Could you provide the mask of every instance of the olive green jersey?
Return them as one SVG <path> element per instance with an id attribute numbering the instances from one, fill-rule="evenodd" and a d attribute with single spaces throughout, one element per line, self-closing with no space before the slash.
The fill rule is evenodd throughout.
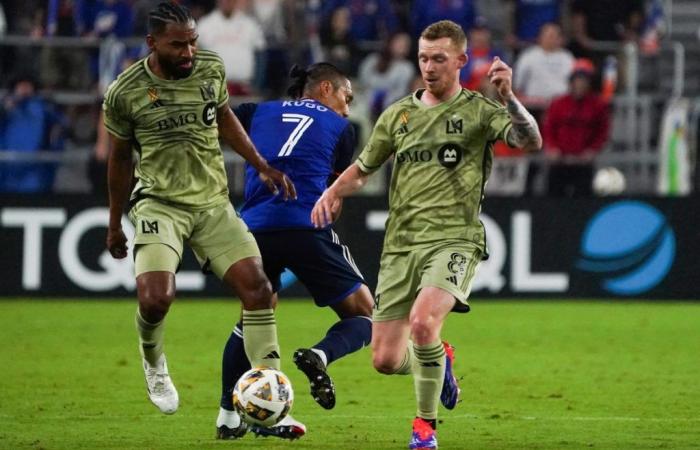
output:
<path id="1" fill-rule="evenodd" d="M 139 155 L 135 173 L 137 180 L 132 196 L 132 200 L 143 197 L 151 197 L 186 208 L 203 209 L 228 199 L 228 188 L 222 152 L 218 140 L 217 109 L 228 102 L 226 79 L 221 59 L 213 52 L 200 50 L 195 57 L 193 72 L 186 78 L 175 80 L 163 80 L 152 73 L 145 58 L 137 62 L 124 71 L 110 86 L 105 96 L 103 104 L 105 126 L 110 133 L 121 139 L 130 141 Z"/>
<path id="2" fill-rule="evenodd" d="M 393 104 L 379 117 L 369 141 L 355 162 L 364 173 L 376 171 L 392 154 L 394 163 L 389 195 L 389 215 L 384 243 L 384 252 L 399 252 L 449 239 L 460 239 L 475 243 L 486 254 L 485 234 L 479 215 L 485 184 L 490 173 L 493 159 L 492 145 L 497 140 L 505 140 L 511 125 L 510 117 L 505 108 L 477 93 L 464 89 L 447 101 L 434 106 L 427 106 L 419 99 L 425 90 L 419 90 Z"/>

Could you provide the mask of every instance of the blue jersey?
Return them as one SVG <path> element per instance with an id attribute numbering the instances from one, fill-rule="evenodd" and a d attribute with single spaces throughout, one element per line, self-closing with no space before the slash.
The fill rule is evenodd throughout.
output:
<path id="1" fill-rule="evenodd" d="M 260 179 L 256 170 L 246 162 L 245 201 L 240 211 L 244 221 L 253 232 L 292 229 L 314 229 L 310 217 L 314 204 L 332 179 L 350 164 L 356 144 L 354 130 L 349 121 L 315 100 L 301 100 L 273 101 L 257 104 L 248 103 L 240 105 L 233 110 L 259 151 L 271 166 L 286 173 L 295 185 L 298 199 L 285 201 L 281 194 L 273 195 Z"/>

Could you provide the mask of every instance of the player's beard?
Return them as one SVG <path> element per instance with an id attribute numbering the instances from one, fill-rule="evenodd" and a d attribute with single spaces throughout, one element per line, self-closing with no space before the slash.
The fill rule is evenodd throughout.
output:
<path id="1" fill-rule="evenodd" d="M 188 62 L 184 60 L 179 60 L 175 61 L 159 56 L 158 55 L 159 64 L 163 68 L 165 72 L 169 74 L 176 79 L 186 78 L 192 73 L 194 66 L 194 57 L 192 60 L 192 65 L 189 67 L 182 67 L 181 64 Z"/>

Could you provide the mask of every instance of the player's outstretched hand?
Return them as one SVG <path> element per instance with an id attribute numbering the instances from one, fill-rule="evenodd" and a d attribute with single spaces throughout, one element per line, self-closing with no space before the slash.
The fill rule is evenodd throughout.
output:
<path id="1" fill-rule="evenodd" d="M 501 98 L 505 101 L 509 100 L 513 94 L 512 91 L 512 69 L 497 56 L 493 58 L 493 62 L 487 73 L 488 76 L 491 83 L 496 87 Z"/>
<path id="2" fill-rule="evenodd" d="M 323 228 L 330 224 L 339 216 L 342 205 L 342 198 L 338 197 L 332 189 L 326 189 L 319 199 L 317 200 L 311 213 L 311 220 L 316 228 Z"/>
<path id="3" fill-rule="evenodd" d="M 117 259 L 121 259 L 127 256 L 128 252 L 127 239 L 121 227 L 117 229 L 108 228 L 107 236 L 106 241 L 106 245 L 108 250 L 113 257 Z"/>
<path id="4" fill-rule="evenodd" d="M 291 199 L 297 200 L 297 194 L 293 183 L 286 174 L 270 166 L 267 167 L 267 168 L 259 173 L 259 177 L 267 186 L 270 191 L 276 195 L 279 193 L 278 185 L 282 188 L 283 197 L 285 201 Z"/>

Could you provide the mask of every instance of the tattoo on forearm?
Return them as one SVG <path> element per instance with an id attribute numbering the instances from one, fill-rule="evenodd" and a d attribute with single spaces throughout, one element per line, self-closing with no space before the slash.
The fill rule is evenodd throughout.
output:
<path id="1" fill-rule="evenodd" d="M 517 99 L 510 99 L 507 103 L 506 107 L 511 117 L 511 121 L 513 125 L 508 135 L 508 140 L 518 147 L 532 149 L 539 149 L 541 146 L 541 137 L 537 123 L 534 118 Z"/>

